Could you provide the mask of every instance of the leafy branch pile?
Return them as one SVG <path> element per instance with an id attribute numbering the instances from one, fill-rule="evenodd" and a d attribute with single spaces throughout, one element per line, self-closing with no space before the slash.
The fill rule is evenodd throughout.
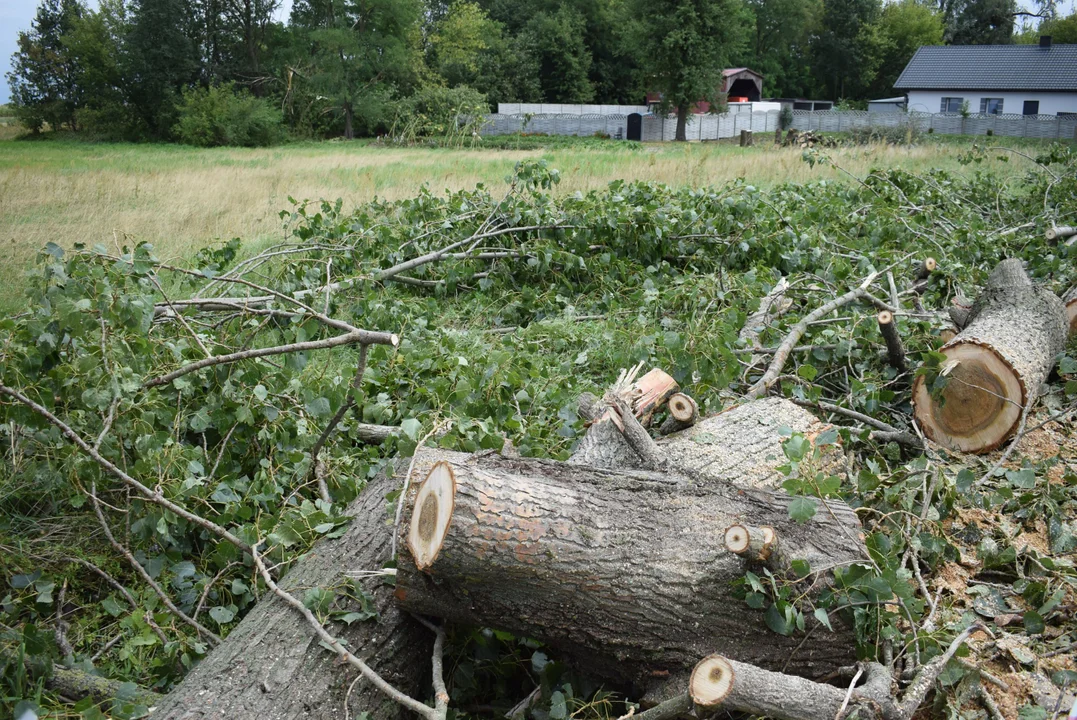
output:
<path id="1" fill-rule="evenodd" d="M 820 441 L 793 434 L 784 446 L 792 512 L 807 520 L 823 497 L 843 498 L 866 527 L 870 562 L 834 569 L 835 610 L 853 619 L 862 655 L 910 676 L 978 617 L 993 622 L 994 637 L 977 642 L 978 661 L 948 665 L 935 703 L 956 717 L 977 696 L 990 708 L 993 676 L 1007 672 L 1007 698 L 1031 699 L 1032 665 L 1061 687 L 1073 681 L 1077 476 L 1067 458 L 1077 361 L 1066 356 L 1026 436 L 1055 437 L 1062 447 L 1001 466 L 892 441 L 911 432 L 908 374 L 888 365 L 870 298 L 864 296 L 809 324 L 774 378 L 763 373 L 789 328 L 873 274 L 890 268 L 898 299 L 919 308 L 896 316 L 906 351 L 931 363 L 951 297 L 973 293 L 999 259 L 1022 257 L 1035 281 L 1061 294 L 1075 282 L 1073 246 L 1045 240 L 1044 230 L 1074 220 L 1077 157 L 1057 146 L 1037 158 L 1012 157 L 1016 175 L 1006 180 L 975 170 L 985 150 L 970 152 L 968 175 L 880 170 L 847 183 L 788 184 L 766 193 L 742 182 L 695 191 L 616 181 L 601 193 L 553 195 L 559 174 L 541 163 L 521 164 L 504 192 L 487 188 L 365 205 L 349 213 L 338 203 L 300 204 L 282 216 L 292 229 L 291 240 L 253 255 L 235 242 L 199 254 L 188 268 L 162 264 L 145 244 L 114 257 L 102 248 L 45 248 L 24 313 L 0 321 L 0 550 L 4 558 L 0 606 L 0 708 L 28 710 L 57 702 L 55 662 L 165 692 L 210 651 L 314 542 L 346 532 L 345 506 L 397 455 L 408 456 L 436 425 L 439 447 L 472 452 L 511 444 L 524 456 L 567 458 L 582 429 L 575 402 L 639 361 L 664 368 L 711 414 L 759 386 L 812 407 L 837 429 Z M 538 686 L 536 718 L 619 714 L 624 700 L 569 674 L 529 642 L 502 635 L 452 633 L 447 691 L 452 708 L 512 706 Z M 794 584 L 764 573 L 745 576 L 745 606 L 766 611 L 769 628 L 784 635 L 804 634 L 806 607 Z M 321 621 L 374 622 L 361 590 L 312 588 L 301 598 Z M 747 319 L 783 276 L 791 279 L 781 308 L 750 344 L 740 336 Z M 146 700 L 126 688 L 106 711 L 131 718 L 145 712 Z M 839 441 L 846 454 L 841 471 L 820 462 L 827 447 Z M 939 262 L 928 281 L 917 284 L 917 270 L 928 255 Z M 101 716 L 92 696 L 73 708 L 84 717 Z"/>

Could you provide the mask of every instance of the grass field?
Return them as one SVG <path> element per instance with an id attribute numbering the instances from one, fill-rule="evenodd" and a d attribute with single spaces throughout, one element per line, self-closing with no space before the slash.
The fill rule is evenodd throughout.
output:
<path id="1" fill-rule="evenodd" d="M 47 242 L 101 244 L 114 248 L 148 240 L 162 258 L 180 259 L 216 240 L 237 237 L 258 245 L 283 235 L 278 212 L 291 207 L 288 199 L 342 199 L 349 207 L 377 197 L 392 199 L 412 196 L 425 184 L 435 191 L 501 183 L 519 159 L 543 157 L 562 172 L 561 193 L 603 188 L 611 179 L 652 180 L 678 185 L 706 186 L 740 178 L 759 186 L 827 179 L 851 182 L 849 176 L 832 166 L 808 166 L 798 150 L 776 148 L 768 143 L 748 149 L 725 144 L 633 145 L 612 141 L 550 139 L 549 147 L 534 149 L 480 149 L 389 148 L 362 142 L 301 143 L 268 149 L 198 149 L 175 145 L 100 144 L 60 140 L 17 140 L 0 138 L 0 240 L 7 280 L 0 289 L 0 309 L 15 305 L 35 253 Z M 969 145 L 948 140 L 910 148 L 879 146 L 849 147 L 827 151 L 842 168 L 862 177 L 873 167 L 901 167 L 918 173 L 933 167 L 969 173 L 956 159 Z M 1024 160 L 1004 164 L 990 158 L 977 168 L 1018 177 Z"/>

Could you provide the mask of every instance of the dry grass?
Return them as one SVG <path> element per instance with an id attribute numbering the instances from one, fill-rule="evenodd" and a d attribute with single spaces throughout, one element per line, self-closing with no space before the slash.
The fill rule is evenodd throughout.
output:
<path id="1" fill-rule="evenodd" d="M 44 244 L 51 241 L 67 247 L 75 243 L 100 244 L 113 248 L 148 240 L 162 258 L 181 258 L 215 240 L 239 237 L 259 244 L 283 235 L 278 213 L 291 207 L 288 199 L 342 198 L 349 207 L 377 197 L 392 199 L 413 196 L 424 183 L 436 191 L 471 187 L 481 182 L 497 188 L 519 159 L 543 157 L 563 172 L 560 193 L 601 189 L 612 179 L 651 180 L 677 185 L 705 186 L 740 178 L 760 186 L 825 179 L 850 180 L 833 166 L 807 166 L 799 151 L 764 145 L 750 149 L 724 145 L 648 145 L 630 150 L 622 143 L 585 143 L 579 147 L 530 151 L 490 150 L 390 149 L 359 143 L 301 144 L 269 149 L 198 149 L 167 145 L 93 144 L 56 141 L 0 141 L 0 238 L 10 281 L 0 288 L 0 307 L 13 305 L 24 282 L 18 279 Z M 960 145 L 934 145 L 910 148 L 880 146 L 841 148 L 829 152 L 849 172 L 862 176 L 873 167 L 902 167 L 918 172 L 933 166 L 962 171 L 956 160 Z M 1002 171 L 1020 172 L 1013 162 Z M 992 160 L 979 169 L 992 169 Z"/>

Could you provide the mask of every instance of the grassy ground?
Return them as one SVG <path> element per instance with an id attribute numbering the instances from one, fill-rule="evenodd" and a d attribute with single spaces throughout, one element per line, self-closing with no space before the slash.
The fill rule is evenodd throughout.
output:
<path id="1" fill-rule="evenodd" d="M 847 182 L 850 178 L 831 166 L 808 167 L 797 150 L 775 148 L 767 143 L 748 149 L 725 144 L 639 145 L 613 141 L 523 138 L 530 148 L 514 149 L 512 140 L 498 139 L 499 149 L 388 148 L 367 143 L 323 142 L 264 149 L 198 149 L 175 145 L 96 144 L 60 140 L 16 141 L 0 134 L 0 265 L 9 280 L 0 287 L 0 308 L 15 305 L 23 282 L 20 278 L 38 250 L 49 240 L 66 247 L 78 242 L 116 247 L 149 240 L 162 258 L 181 258 L 212 241 L 237 237 L 260 244 L 283 234 L 278 212 L 291 207 L 288 199 L 342 198 L 349 207 L 377 197 L 392 199 L 411 196 L 424 184 L 436 191 L 502 182 L 518 159 L 542 156 L 562 172 L 562 193 L 602 188 L 613 179 L 649 179 L 676 185 L 704 186 L 741 178 L 760 186 L 831 178 Z M 963 171 L 956 158 L 968 144 L 949 142 L 906 148 L 879 146 L 841 148 L 827 152 L 850 173 L 864 175 L 873 167 L 901 167 L 920 172 L 934 166 Z M 992 159 L 978 168 L 1019 173 L 1018 162 L 1005 166 Z"/>

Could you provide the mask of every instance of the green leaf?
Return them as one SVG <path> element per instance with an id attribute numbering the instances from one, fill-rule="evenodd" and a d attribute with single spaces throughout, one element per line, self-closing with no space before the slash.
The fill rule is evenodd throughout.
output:
<path id="1" fill-rule="evenodd" d="M 305 407 L 308 413 L 317 418 L 321 419 L 328 418 L 331 413 L 331 404 L 327 397 L 318 397 L 306 403 Z"/>
<path id="2" fill-rule="evenodd" d="M 1035 704 L 1029 704 L 1022 707 L 1018 712 L 1018 720 L 1045 720 L 1048 716 L 1047 710 L 1040 706 Z"/>
<path id="3" fill-rule="evenodd" d="M 235 618 L 235 612 L 227 606 L 215 606 L 209 609 L 209 614 L 213 620 L 222 625 L 229 623 Z"/>
<path id="4" fill-rule="evenodd" d="M 795 462 L 799 462 L 804 458 L 811 447 L 810 443 L 802 434 L 795 434 L 783 443 L 783 451 L 789 460 Z"/>
<path id="5" fill-rule="evenodd" d="M 817 511 L 817 504 L 814 499 L 802 496 L 797 496 L 791 501 L 788 512 L 790 519 L 801 524 L 806 523 L 814 517 Z"/>
<path id="6" fill-rule="evenodd" d="M 565 720 L 568 715 L 567 704 L 566 699 L 563 693 L 559 691 L 554 691 L 551 695 L 551 703 L 549 715 L 551 720 Z"/>
<path id="7" fill-rule="evenodd" d="M 401 424 L 401 430 L 405 435 L 408 438 L 413 441 L 417 441 L 422 427 L 421 422 L 414 418 L 407 418 Z"/>
<path id="8" fill-rule="evenodd" d="M 317 614 L 323 614 L 327 613 L 336 596 L 333 590 L 316 587 L 308 590 L 304 596 L 304 606 Z"/>
<path id="9" fill-rule="evenodd" d="M 824 608 L 817 608 L 813 614 L 815 618 L 829 630 L 834 631 L 827 612 Z"/>
<path id="10" fill-rule="evenodd" d="M 111 594 L 99 603 L 103 608 L 111 617 L 118 617 L 124 613 L 125 609 Z"/>
<path id="11" fill-rule="evenodd" d="M 253 392 L 254 396 L 260 401 L 265 401 L 268 396 L 268 392 L 265 386 L 261 384 L 255 386 Z"/>
<path id="12" fill-rule="evenodd" d="M 795 627 L 795 623 L 791 621 L 786 612 L 779 608 L 777 603 L 773 603 L 767 610 L 764 616 L 765 621 L 768 627 L 773 631 L 781 635 L 786 636 L 791 635 Z M 781 605 L 788 606 L 783 601 Z"/>
<path id="13" fill-rule="evenodd" d="M 1023 621 L 1026 632 L 1030 635 L 1037 635 L 1043 633 L 1046 627 L 1043 617 L 1037 612 L 1030 610 L 1024 613 Z"/>
<path id="14" fill-rule="evenodd" d="M 807 364 L 800 366 L 797 370 L 797 375 L 805 380 L 809 382 L 813 381 L 818 375 L 818 371 L 814 366 Z"/>

